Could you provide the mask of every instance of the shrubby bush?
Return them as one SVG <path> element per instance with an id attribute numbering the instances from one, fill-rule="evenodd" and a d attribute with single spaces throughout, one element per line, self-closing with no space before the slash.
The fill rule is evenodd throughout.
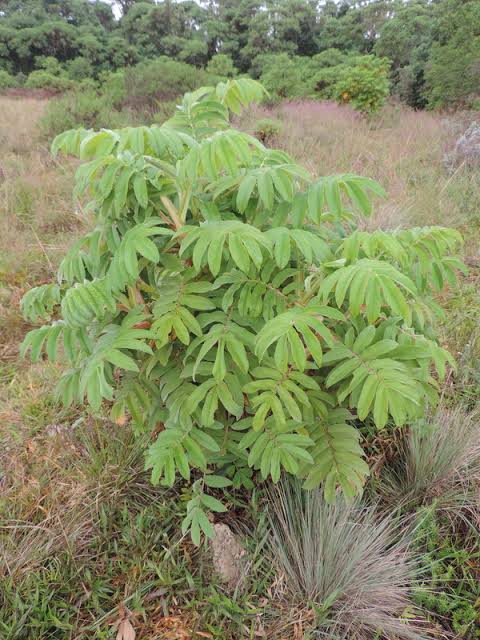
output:
<path id="1" fill-rule="evenodd" d="M 296 61 L 285 54 L 271 55 L 265 56 L 264 61 L 263 68 L 260 79 L 272 98 L 280 99 L 300 97 L 306 93 L 306 86 L 303 81 L 299 66 Z"/>
<path id="2" fill-rule="evenodd" d="M 58 59 L 52 56 L 38 56 L 35 61 L 35 66 L 37 70 L 42 70 L 53 76 L 65 76 L 65 70 L 61 63 L 60 63 Z"/>
<path id="3" fill-rule="evenodd" d="M 25 82 L 25 87 L 31 89 L 47 89 L 56 92 L 62 92 L 74 87 L 74 83 L 67 75 L 64 68 L 57 59 L 51 56 L 39 56 L 36 61 L 36 65 L 37 69 L 31 72 Z"/>
<path id="4" fill-rule="evenodd" d="M 81 57 L 77 57 L 70 61 L 66 65 L 68 76 L 71 80 L 80 81 L 89 78 L 93 78 L 95 75 L 94 68 L 91 62 L 87 58 Z"/>
<path id="5" fill-rule="evenodd" d="M 365 56 L 355 59 L 353 66 L 342 66 L 334 86 L 334 97 L 341 103 L 349 103 L 357 110 L 363 113 L 371 114 L 377 112 L 384 104 L 389 93 L 390 85 L 388 77 L 389 73 L 389 61 L 384 58 L 377 58 L 373 56 Z"/>
<path id="6" fill-rule="evenodd" d="M 19 85 L 15 77 L 9 74 L 7 71 L 0 69 L 0 90 L 13 88 Z"/>
<path id="7" fill-rule="evenodd" d="M 258 68 L 261 81 L 268 91 L 272 101 L 283 99 L 306 97 L 337 100 L 341 102 L 351 102 L 352 106 L 360 111 L 372 113 L 381 107 L 389 93 L 389 63 L 387 59 L 370 56 L 360 56 L 335 49 L 329 49 L 310 58 L 297 56 L 292 58 L 286 54 L 267 54 L 257 57 L 254 66 Z"/>
<path id="8" fill-rule="evenodd" d="M 272 118 L 264 118 L 259 120 L 255 123 L 254 130 L 254 134 L 261 142 L 266 143 L 271 143 L 281 132 L 283 128 L 283 124 L 280 120 Z"/>
<path id="9" fill-rule="evenodd" d="M 62 92 L 72 88 L 75 84 L 65 76 L 59 76 L 53 75 L 44 70 L 36 70 L 30 73 L 25 83 L 25 87 L 31 89 L 47 89 L 56 92 Z"/>
<path id="10" fill-rule="evenodd" d="M 329 49 L 313 57 L 306 70 L 308 74 L 312 95 L 313 96 L 324 99 L 335 99 L 335 85 L 338 80 L 340 74 L 344 69 L 349 67 L 353 64 L 356 56 L 342 52 L 337 49 Z"/>
<path id="11" fill-rule="evenodd" d="M 154 60 L 143 62 L 133 67 L 126 68 L 123 73 L 125 86 L 126 103 L 135 108 L 153 108 L 160 102 L 173 100 L 184 94 L 208 82 L 209 77 L 206 71 L 183 62 L 179 62 L 165 57 L 161 57 Z"/>
<path id="12" fill-rule="evenodd" d="M 116 110 L 110 96 L 99 92 L 95 87 L 84 86 L 74 91 L 70 91 L 61 96 L 50 100 L 40 121 L 40 129 L 42 136 L 52 139 L 58 134 L 65 130 L 78 127 L 91 128 L 115 128 L 125 126 L 130 123 L 128 113 L 123 113 Z"/>
<path id="13" fill-rule="evenodd" d="M 208 63 L 206 67 L 206 71 L 213 76 L 216 76 L 220 78 L 228 78 L 233 77 L 237 75 L 237 71 L 233 63 L 232 57 L 226 54 L 219 53 L 213 56 Z"/>
<path id="14" fill-rule="evenodd" d="M 183 527 L 198 545 L 202 533 L 214 535 L 206 510 L 225 511 L 225 506 L 206 489 L 250 485 L 257 478 L 277 480 L 286 473 L 301 479 L 305 488 L 321 487 L 328 502 L 341 490 L 349 499 L 361 492 L 369 471 L 360 442 L 359 423 L 368 419 L 380 429 L 409 422 L 437 400 L 439 382 L 453 358 L 435 340 L 433 295 L 447 283 L 455 286 L 461 236 L 455 231 L 437 227 L 368 232 L 359 230 L 355 220 L 372 212 L 369 195 L 384 196 L 382 188 L 372 180 L 348 174 L 315 179 L 285 153 L 267 148 L 257 139 L 230 127 L 229 113 L 264 97 L 263 87 L 251 79 L 237 79 L 186 94 L 174 117 L 163 125 L 96 132 L 84 129 L 65 132 L 54 141 L 53 150 L 80 156 L 82 164 L 77 172 L 76 195 L 87 197 L 96 216 L 96 227 L 77 241 L 61 263 L 57 282 L 36 287 L 23 297 L 23 311 L 30 322 L 48 321 L 28 334 L 21 349 L 37 360 L 44 349 L 51 360 L 64 357 L 68 364 L 59 385 L 59 395 L 66 404 L 87 402 L 95 413 L 109 405 L 113 419 L 151 437 L 146 463 L 154 482 L 172 486 L 179 477 L 192 484 Z"/>
<path id="15" fill-rule="evenodd" d="M 126 101 L 127 96 L 125 82 L 125 70 L 121 69 L 113 73 L 104 73 L 99 76 L 99 88 L 103 95 L 107 95 L 112 104 L 116 109 L 120 109 Z"/>

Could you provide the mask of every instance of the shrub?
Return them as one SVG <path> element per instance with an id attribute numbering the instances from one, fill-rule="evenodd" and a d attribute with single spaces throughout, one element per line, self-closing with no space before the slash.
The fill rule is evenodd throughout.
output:
<path id="1" fill-rule="evenodd" d="M 372 56 L 364 56 L 356 59 L 356 63 L 352 66 L 344 67 L 334 86 L 334 95 L 339 103 L 349 103 L 358 111 L 369 114 L 374 113 L 382 107 L 389 93 L 389 61 L 384 58 L 376 58 Z"/>
<path id="2" fill-rule="evenodd" d="M 303 492 L 299 486 L 284 483 L 273 493 L 270 511 L 271 530 L 266 543 L 267 553 L 277 573 L 277 592 L 284 608 L 289 605 L 292 609 L 308 607 L 315 613 L 313 626 L 319 637 L 344 639 L 371 640 L 378 637 L 418 640 L 425 637 L 415 625 L 400 617 L 410 604 L 409 600 L 412 578 L 415 568 L 413 558 L 408 554 L 405 536 L 399 535 L 400 529 L 391 518 L 379 515 L 373 508 L 347 504 L 341 499 L 334 505 L 326 504 L 320 491 Z"/>
<path id="3" fill-rule="evenodd" d="M 0 90 L 2 90 L 16 87 L 17 86 L 17 82 L 15 77 L 11 75 L 6 71 L 0 69 Z"/>
<path id="4" fill-rule="evenodd" d="M 134 67 L 130 67 L 124 70 L 125 88 L 128 105 L 138 108 L 147 107 L 151 108 L 156 106 L 159 101 L 170 101 L 198 87 L 208 81 L 208 75 L 206 71 L 189 64 L 164 57 L 154 60 L 140 63 Z"/>
<path id="5" fill-rule="evenodd" d="M 302 76 L 299 66 L 286 53 L 274 55 L 271 54 L 264 57 L 265 63 L 263 67 L 260 79 L 272 98 L 282 98 L 280 99 L 299 97 L 305 95 L 306 91 L 306 87 L 302 81 Z"/>
<path id="6" fill-rule="evenodd" d="M 352 60 L 356 57 L 334 48 L 330 48 L 312 57 L 306 66 L 306 70 L 307 74 L 305 80 L 310 88 L 311 94 L 323 99 L 334 99 L 334 88 L 339 76 L 347 66 L 352 64 Z"/>
<path id="7" fill-rule="evenodd" d="M 73 87 L 73 82 L 66 77 L 53 75 L 46 71 L 42 70 L 37 70 L 30 73 L 25 83 L 25 87 L 31 89 L 47 89 L 56 92 L 61 92 Z"/>
<path id="8" fill-rule="evenodd" d="M 58 59 L 52 56 L 38 56 L 35 61 L 35 65 L 37 70 L 42 70 L 53 76 L 60 76 L 65 75 L 64 69 L 62 65 Z"/>
<path id="9" fill-rule="evenodd" d="M 68 92 L 62 96 L 54 98 L 50 100 L 40 121 L 40 130 L 42 135 L 51 139 L 61 132 L 75 127 L 92 128 L 114 128 L 128 125 L 128 115 L 116 111 L 108 95 L 99 94 L 97 90 L 91 87 L 85 87 L 76 91 Z"/>
<path id="10" fill-rule="evenodd" d="M 82 57 L 78 57 L 68 62 L 67 69 L 68 75 L 71 80 L 80 81 L 88 78 L 92 78 L 94 74 L 94 69 L 92 63 L 86 58 Z"/>
<path id="11" fill-rule="evenodd" d="M 276 119 L 268 118 L 264 118 L 259 120 L 255 123 L 254 134 L 261 142 L 265 143 L 269 143 L 273 141 L 281 132 L 283 127 L 282 122 Z"/>
<path id="12" fill-rule="evenodd" d="M 127 92 L 125 84 L 125 70 L 120 70 L 113 73 L 109 72 L 100 75 L 99 82 L 102 94 L 108 97 L 114 108 L 119 109 L 125 104 L 127 96 Z"/>
<path id="13" fill-rule="evenodd" d="M 216 76 L 220 78 L 228 78 L 233 77 L 237 75 L 237 71 L 233 63 L 231 56 L 224 54 L 219 53 L 213 56 L 208 63 L 206 68 L 207 72 L 213 76 Z"/>
<path id="14" fill-rule="evenodd" d="M 389 232 L 356 231 L 355 217 L 372 213 L 368 194 L 385 194 L 375 181 L 349 174 L 315 179 L 284 152 L 266 149 L 260 141 L 229 126 L 229 113 L 264 97 L 263 87 L 251 79 L 238 79 L 186 94 L 174 117 L 163 125 L 111 131 L 72 130 L 57 137 L 52 150 L 79 155 L 84 162 L 77 172 L 76 194 L 90 197 L 89 209 L 96 212 L 96 228 L 76 242 L 61 264 L 57 282 L 28 292 L 23 308 L 29 320 L 43 319 L 43 300 L 61 300 L 53 306 L 54 321 L 29 333 L 22 347 L 37 361 L 45 346 L 49 359 L 58 359 L 63 345 L 68 364 L 58 390 L 65 404 L 88 402 L 94 412 L 110 404 L 113 418 L 121 424 L 130 418 L 136 431 L 157 434 L 146 456 L 153 482 L 173 486 L 178 476 L 194 481 L 185 524 L 198 544 L 201 530 L 210 536 L 213 531 L 204 509 L 225 510 L 220 501 L 202 491 L 206 487 L 240 486 L 256 472 L 276 482 L 284 472 L 302 478 L 307 489 L 322 484 L 326 498 L 332 502 L 339 487 L 349 498 L 361 491 L 368 471 L 355 422 L 371 416 L 378 428 L 410 421 L 436 400 L 437 386 L 451 357 L 434 339 L 432 295 L 447 281 L 455 285 L 455 270 L 463 265 L 453 254 L 461 244 L 459 232 L 435 227 Z"/>

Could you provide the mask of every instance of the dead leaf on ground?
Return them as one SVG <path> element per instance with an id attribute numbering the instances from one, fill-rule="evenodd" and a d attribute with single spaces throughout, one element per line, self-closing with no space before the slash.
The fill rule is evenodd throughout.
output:
<path id="1" fill-rule="evenodd" d="M 136 633 L 131 623 L 129 618 L 131 614 L 122 603 L 119 607 L 119 620 L 113 625 L 117 630 L 116 640 L 135 640 L 136 636 Z"/>
<path id="2" fill-rule="evenodd" d="M 135 640 L 136 636 L 135 630 L 130 622 L 128 618 L 123 620 L 119 623 L 117 633 L 116 640 Z"/>

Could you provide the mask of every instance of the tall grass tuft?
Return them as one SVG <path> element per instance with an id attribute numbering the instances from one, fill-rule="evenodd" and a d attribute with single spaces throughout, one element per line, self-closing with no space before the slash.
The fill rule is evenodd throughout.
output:
<path id="1" fill-rule="evenodd" d="M 277 583 L 277 595 L 285 604 L 298 612 L 306 608 L 315 613 L 315 638 L 370 640 L 377 638 L 416 639 L 425 638 L 417 622 L 401 618 L 402 614 L 411 604 L 409 599 L 411 582 L 415 569 L 414 559 L 409 555 L 407 538 L 401 534 L 401 527 L 390 517 L 381 517 L 374 507 L 368 507 L 339 500 L 333 505 L 327 504 L 320 491 L 304 492 L 298 484 L 284 483 L 272 493 L 270 513 L 271 533 L 267 545 L 274 565 L 279 575 Z"/>
<path id="2" fill-rule="evenodd" d="M 440 408 L 426 424 L 415 425 L 406 433 L 401 443 L 393 464 L 385 468 L 380 488 L 385 496 L 398 502 L 400 500 L 409 505 L 416 506 L 436 501 L 440 507 L 471 507 L 478 501 L 478 487 L 480 483 L 480 422 L 478 413 L 467 414 L 460 408 L 453 409 Z"/>

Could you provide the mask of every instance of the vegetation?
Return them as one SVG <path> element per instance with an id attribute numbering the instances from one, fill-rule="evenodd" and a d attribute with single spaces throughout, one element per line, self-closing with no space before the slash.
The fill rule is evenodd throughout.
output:
<path id="1" fill-rule="evenodd" d="M 430 296 L 449 282 L 454 286 L 461 262 L 453 255 L 461 243 L 459 232 L 438 227 L 370 233 L 354 228 L 353 211 L 368 217 L 372 209 L 366 192 L 384 195 L 375 181 L 348 174 L 315 180 L 285 153 L 267 150 L 259 141 L 230 127 L 229 112 L 262 97 L 262 86 L 243 78 L 186 94 L 175 116 L 161 127 L 105 131 L 72 130 L 57 137 L 52 147 L 88 160 L 77 172 L 77 192 L 94 198 L 89 207 L 96 212 L 96 229 L 77 241 L 60 265 L 57 283 L 34 288 L 23 297 L 22 308 L 29 322 L 61 318 L 28 333 L 23 346 L 38 361 L 43 348 L 55 362 L 61 342 L 69 365 L 60 382 L 60 394 L 66 405 L 87 401 L 96 412 L 105 400 L 113 403 L 111 416 L 122 425 L 130 418 L 139 433 L 161 431 L 146 453 L 153 482 L 173 486 L 178 474 L 194 485 L 183 526 L 198 546 L 201 532 L 213 538 L 213 530 L 205 511 L 223 512 L 223 504 L 202 489 L 251 485 L 252 469 L 277 483 L 283 472 L 302 478 L 309 490 L 323 483 L 325 498 L 332 503 L 339 485 L 348 498 L 360 494 L 368 472 L 351 410 L 363 421 L 370 415 L 379 430 L 392 421 L 397 427 L 422 414 L 438 395 L 432 367 L 443 380 L 450 355 L 432 338 L 434 309 Z"/>
<path id="2" fill-rule="evenodd" d="M 353 637 L 363 640 L 370 640 L 380 628 L 387 637 L 419 639 L 424 637 L 415 620 L 404 619 L 398 614 L 412 606 L 409 596 L 411 581 L 415 568 L 413 555 L 409 557 L 406 539 L 399 531 L 399 525 L 390 517 L 382 516 L 373 509 L 338 501 L 335 505 L 327 505 L 319 491 L 303 492 L 299 486 L 283 484 L 272 496 L 271 532 L 268 549 L 284 583 L 277 587 L 289 605 L 303 608 L 307 601 L 315 614 L 314 628 L 323 635 L 345 639 Z"/>
<path id="3" fill-rule="evenodd" d="M 475 114 L 415 111 L 390 100 L 370 118 L 335 93 L 338 80 L 378 65 L 361 99 L 369 101 L 389 75 L 393 92 L 418 107 L 433 106 L 430 56 L 463 29 L 476 38 L 471 2 L 463 2 L 470 24 L 446 20 L 441 37 L 436 18 L 456 5 L 445 1 L 391 3 L 385 24 L 382 3 L 324 4 L 311 32 L 301 20 L 302 39 L 292 48 L 295 14 L 238 3 L 185 6 L 178 12 L 223 14 L 217 44 L 199 66 L 153 52 L 100 69 L 84 45 L 79 56 L 63 60 L 50 48 L 34 55 L 33 73 L 48 75 L 51 88 L 26 89 L 28 73 L 16 73 L 16 57 L 1 54 L 10 63 L 0 101 L 0 419 L 0 636 L 2 640 L 208 638 L 235 640 L 239 638 L 385 640 L 441 638 L 476 640 L 480 623 L 479 563 L 480 487 L 478 396 L 480 389 L 479 275 L 478 258 L 480 179 L 474 163 L 446 173 L 442 158 Z M 120 36 L 127 15 L 146 35 L 141 46 L 159 47 L 154 30 L 175 31 L 177 4 L 121 1 L 124 18 L 103 22 L 106 42 Z M 0 29 L 14 17 L 18 33 L 55 12 L 75 33 L 98 34 L 77 19 L 84 0 L 58 3 L 9 2 Z M 400 298 L 388 295 L 387 277 L 381 276 L 379 317 L 370 321 L 375 305 L 358 303 L 363 289 L 354 280 L 340 300 L 342 276 L 373 260 L 410 285 Z M 386 424 L 379 420 L 382 390 L 369 373 L 350 397 L 344 393 L 372 362 L 394 369 L 393 390 L 415 390 L 406 403 L 399 392 L 388 397 Z M 372 346 L 392 349 L 326 388 L 334 373 L 351 367 L 350 357 L 330 362 L 335 355 L 368 339 L 373 330 Z M 410 19 L 389 33 L 401 43 L 402 61 L 376 47 L 408 7 Z M 185 39 L 208 42 L 189 14 Z M 78 376 L 72 404 L 60 402 L 56 389 L 68 399 L 68 375 Z M 39 352 L 36 363 L 19 357 L 19 345 L 24 342 Z M 270 95 L 241 74 L 246 70 L 269 81 Z M 460 105 L 474 104 L 475 89 L 466 82 Z M 255 460 L 265 434 L 287 445 L 265 448 Z M 53 159 L 46 149 L 52 137 L 70 127 L 78 130 L 57 137 Z M 108 346 L 125 329 L 132 342 Z M 236 578 L 223 578 L 223 567 L 233 561 Z M 446 62 L 435 67 L 452 88 Z M 214 330 L 226 322 L 231 330 L 216 339 Z M 453 253 L 463 250 L 469 274 Z M 101 15 L 105 5 L 90 2 L 89 9 Z M 318 305 L 344 317 L 325 317 Z M 88 383 L 103 372 L 105 384 Z M 242 67 L 234 42 L 245 52 Z M 235 224 L 228 237 L 218 231 Z M 129 240 L 140 231 L 155 234 Z M 422 31 L 425 15 L 432 33 Z M 162 478 L 152 485 L 152 471 Z M 188 51 L 198 54 L 198 41 Z"/>
<path id="4" fill-rule="evenodd" d="M 480 615 L 479 604 L 480 592 L 478 580 L 478 563 L 480 556 L 480 547 L 476 532 L 463 532 L 462 536 L 452 531 L 447 522 L 430 509 L 424 513 L 420 512 L 420 524 L 416 538 L 416 544 L 421 553 L 421 565 L 424 569 L 414 593 L 414 601 L 431 612 L 431 617 L 446 620 L 450 631 L 458 638 L 474 640 L 480 636 Z"/>
<path id="5" fill-rule="evenodd" d="M 448 107 L 454 105 L 475 106 L 478 95 L 477 71 L 480 60 L 480 17 L 477 0 L 377 0 L 312 3 L 307 0 L 272 0 L 262 3 L 221 1 L 214 3 L 180 2 L 121 1 L 117 3 L 122 15 L 117 20 L 110 4 L 101 1 L 73 0 L 54 2 L 39 0 L 6 0 L 0 15 L 0 69 L 16 77 L 16 84 L 27 82 L 27 87 L 62 91 L 86 78 L 101 79 L 107 74 L 145 61 L 165 57 L 190 66 L 192 75 L 201 68 L 216 76 L 233 78 L 238 72 L 260 78 L 267 88 L 280 97 L 325 96 L 324 90 L 336 76 L 327 70 L 339 64 L 358 66 L 354 58 L 372 55 L 391 59 L 391 91 L 413 107 Z M 381 95 L 387 90 L 380 64 L 377 79 L 372 80 Z M 56 60 L 56 67 L 45 68 L 45 60 Z M 176 97 L 193 87 L 184 87 Z M 352 78 L 359 70 L 345 74 Z M 200 78 L 197 87 L 206 83 Z"/>
<path id="6" fill-rule="evenodd" d="M 362 59 L 358 59 L 354 65 L 342 68 L 334 85 L 333 90 L 337 101 L 350 104 L 361 113 L 371 114 L 377 112 L 384 104 L 389 92 L 389 82 L 388 77 L 389 65 L 388 60 L 366 56 Z M 332 73 L 337 69 L 333 66 Z"/>

